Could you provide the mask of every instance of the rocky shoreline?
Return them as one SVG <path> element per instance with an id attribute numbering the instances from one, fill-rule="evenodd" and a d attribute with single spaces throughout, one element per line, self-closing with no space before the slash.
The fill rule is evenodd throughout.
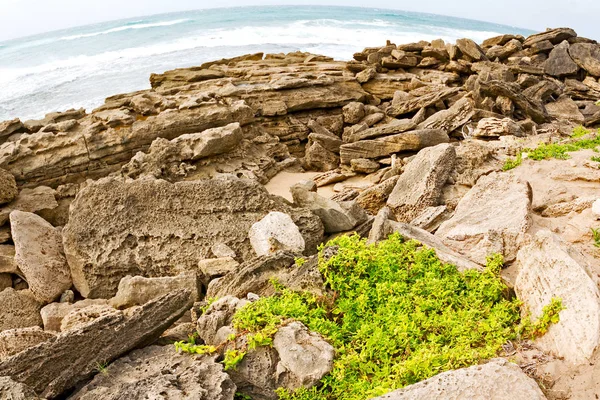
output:
<path id="1" fill-rule="evenodd" d="M 600 393 L 600 383 L 595 382 L 600 341 L 599 238 L 595 237 L 600 208 L 600 159 L 594 156 L 600 121 L 600 45 L 564 27 L 529 36 L 501 35 L 479 44 L 464 38 L 451 45 L 442 40 L 367 48 L 347 63 L 308 53 L 246 55 L 152 75 L 150 90 L 113 96 L 89 114 L 82 109 L 49 114 L 42 120 L 0 122 L 0 307 L 0 399 L 115 399 L 120 398 L 233 399 L 237 392 L 253 399 L 276 399 L 279 386 L 291 390 L 315 385 L 330 372 L 336 355 L 331 344 L 296 321 L 278 330 L 272 347 L 258 349 L 234 371 L 224 371 L 217 356 L 179 354 L 170 344 L 195 332 L 206 345 L 217 345 L 233 332 L 232 315 L 246 303 L 274 294 L 273 278 L 287 288 L 323 295 L 328 291 L 317 266 L 317 247 L 333 238 L 355 232 L 375 244 L 395 232 L 435 249 L 438 258 L 463 270 L 482 271 L 489 255 L 501 254 L 506 264 L 501 276 L 535 318 L 553 298 L 563 299 L 560 320 L 535 342 L 508 343 L 502 357 L 482 366 L 447 372 L 381 397 L 387 399 L 439 398 L 584 399 Z M 283 172 L 295 177 L 284 184 L 291 201 L 270 193 L 269 181 Z M 551 154 L 539 161 L 532 154 L 539 145 L 550 152 L 567 142 L 571 156 Z"/>

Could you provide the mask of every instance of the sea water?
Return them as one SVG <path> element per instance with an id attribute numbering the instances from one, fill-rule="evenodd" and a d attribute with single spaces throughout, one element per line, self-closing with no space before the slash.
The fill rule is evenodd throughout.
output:
<path id="1" fill-rule="evenodd" d="M 89 111 L 102 104 L 106 96 L 149 88 L 149 75 L 174 68 L 198 65 L 207 61 L 258 52 L 280 53 L 300 50 L 329 56 L 342 60 L 351 59 L 353 53 L 366 47 L 383 46 L 388 39 L 397 44 L 440 38 L 452 42 L 458 38 L 467 37 L 479 42 L 500 33 L 531 34 L 529 30 L 483 22 L 429 14 L 370 8 L 298 6 L 270 6 L 211 9 L 158 15 L 84 26 L 32 36 L 0 43 L 0 121 L 17 117 L 24 120 L 40 118 L 49 112 L 84 107 Z"/>

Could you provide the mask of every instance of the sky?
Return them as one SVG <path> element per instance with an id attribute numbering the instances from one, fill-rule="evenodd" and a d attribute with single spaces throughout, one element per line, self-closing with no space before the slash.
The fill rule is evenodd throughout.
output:
<path id="1" fill-rule="evenodd" d="M 305 5 L 309 4 L 328 5 L 377 7 L 422 12 L 460 17 L 492 22 L 536 30 L 543 30 L 548 27 L 568 26 L 576 30 L 580 35 L 600 40 L 600 25 L 597 20 L 600 13 L 600 1 L 596 0 L 431 0 L 424 1 L 388 0 L 294 0 L 290 1 L 276 0 L 219 0 L 215 1 L 197 0 L 72 0 L 0 0 L 0 41 L 76 26 L 112 20 L 171 12 L 205 8 L 256 5 Z"/>

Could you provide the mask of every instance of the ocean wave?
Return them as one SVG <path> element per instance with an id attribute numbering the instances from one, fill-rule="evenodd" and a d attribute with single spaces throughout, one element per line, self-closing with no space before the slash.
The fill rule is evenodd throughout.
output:
<path id="1" fill-rule="evenodd" d="M 61 37 L 57 40 L 75 40 L 79 39 L 92 37 L 114 33 L 134 29 L 145 29 L 149 28 L 158 27 L 170 26 L 180 24 L 189 21 L 189 19 L 179 19 L 175 20 L 152 23 L 140 23 L 141 21 L 131 22 L 119 27 L 109 29 L 104 31 L 82 34 Z"/>

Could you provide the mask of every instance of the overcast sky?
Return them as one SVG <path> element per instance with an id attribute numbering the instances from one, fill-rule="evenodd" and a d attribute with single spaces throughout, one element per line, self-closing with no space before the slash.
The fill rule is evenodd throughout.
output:
<path id="1" fill-rule="evenodd" d="M 424 1 L 388 0 L 331 0 L 327 1 L 303 0 L 218 0 L 214 1 L 198 0 L 25 0 L 0 0 L 0 41 L 43 32 L 104 21 L 169 12 L 204 8 L 252 5 L 290 5 L 311 4 L 380 7 L 455 16 L 499 23 L 537 30 L 542 30 L 548 27 L 568 26 L 573 28 L 581 35 L 600 40 L 600 0 L 428 0 Z"/>

